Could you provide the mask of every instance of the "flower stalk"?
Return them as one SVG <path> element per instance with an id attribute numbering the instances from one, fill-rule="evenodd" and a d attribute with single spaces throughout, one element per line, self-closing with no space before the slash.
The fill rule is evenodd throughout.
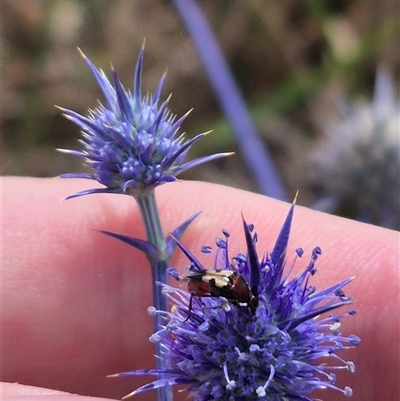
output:
<path id="1" fill-rule="evenodd" d="M 195 0 L 172 0 L 178 10 L 193 40 L 215 93 L 217 100 L 231 127 L 251 175 L 255 180 L 260 192 L 276 199 L 287 200 L 287 194 L 278 171 L 268 149 L 261 139 L 247 109 L 246 104 L 212 30 L 203 12 Z"/>
<path id="2" fill-rule="evenodd" d="M 169 255 L 167 255 L 166 248 L 166 242 L 162 227 L 157 205 L 155 195 L 155 191 L 149 191 L 149 192 L 135 198 L 139 208 L 143 221 L 145 227 L 146 235 L 148 241 L 156 246 L 159 252 L 158 260 L 163 261 L 168 260 Z M 157 280 L 160 281 L 165 282 L 165 280 Z"/>
<path id="3" fill-rule="evenodd" d="M 135 198 L 139 207 L 145 228 L 147 240 L 157 248 L 158 252 L 158 260 L 152 262 L 149 258 L 151 266 L 152 276 L 153 304 L 156 309 L 166 311 L 168 302 L 165 296 L 162 295 L 161 287 L 155 283 L 166 283 L 167 279 L 167 270 L 170 257 L 167 252 L 167 246 L 166 241 L 162 227 L 159 214 L 155 196 L 155 191 L 153 190 Z M 171 385 L 157 389 L 159 401 L 172 401 L 173 397 Z M 161 330 L 162 326 L 161 317 L 160 313 L 154 316 L 154 332 Z M 156 358 L 156 363 L 157 369 L 162 370 L 166 368 L 164 358 Z M 155 355 L 161 355 L 161 345 L 158 341 L 155 345 Z M 160 374 L 160 378 L 164 377 Z"/>

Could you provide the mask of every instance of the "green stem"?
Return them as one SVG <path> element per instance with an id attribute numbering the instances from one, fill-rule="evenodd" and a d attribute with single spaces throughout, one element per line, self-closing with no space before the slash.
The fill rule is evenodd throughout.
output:
<path id="1" fill-rule="evenodd" d="M 155 190 L 136 198 L 142 217 L 145 227 L 147 240 L 157 247 L 159 251 L 159 257 L 157 262 L 151 264 L 153 289 L 153 305 L 158 310 L 167 311 L 167 298 L 161 292 L 161 286 L 156 284 L 156 282 L 166 283 L 167 277 L 167 269 L 170 255 L 166 253 L 166 243 L 161 223 L 155 196 Z M 171 385 L 157 389 L 158 395 L 158 401 L 172 401 L 173 398 Z M 156 357 L 157 369 L 165 369 L 165 360 L 162 356 L 162 351 L 159 343 L 156 343 Z M 159 313 L 155 315 L 154 328 L 155 332 L 161 329 L 162 323 Z"/>
<path id="2" fill-rule="evenodd" d="M 155 197 L 155 192 L 154 190 L 140 196 L 136 198 L 144 223 L 145 227 L 147 240 L 153 244 L 159 249 L 160 253 L 160 260 L 165 260 L 169 257 L 166 254 L 166 243 L 160 219 L 157 205 Z"/>

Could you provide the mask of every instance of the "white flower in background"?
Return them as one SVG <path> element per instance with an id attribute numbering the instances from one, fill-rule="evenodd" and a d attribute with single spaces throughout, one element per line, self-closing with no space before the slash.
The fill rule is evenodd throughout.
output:
<path id="1" fill-rule="evenodd" d="M 377 73 L 374 96 L 371 102 L 356 103 L 349 101 L 343 101 L 338 105 L 339 117 L 324 124 L 324 138 L 319 148 L 311 154 L 311 182 L 316 187 L 319 198 L 314 205 L 315 209 L 342 215 L 385 227 L 396 229 L 400 229 L 400 102 L 396 94 L 396 87 L 390 72 L 381 66 Z"/>

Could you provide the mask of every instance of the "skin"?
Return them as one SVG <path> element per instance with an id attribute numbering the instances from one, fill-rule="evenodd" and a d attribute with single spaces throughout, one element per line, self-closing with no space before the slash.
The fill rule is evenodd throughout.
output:
<path id="1" fill-rule="evenodd" d="M 34 400 L 71 401 L 95 400 L 95 398 L 67 394 L 60 391 L 88 396 L 118 399 L 140 385 L 151 381 L 152 377 L 131 378 L 106 378 L 107 374 L 154 366 L 153 349 L 148 339 L 154 323 L 145 310 L 152 304 L 150 268 L 140 252 L 96 231 L 102 229 L 144 238 L 143 226 L 134 200 L 127 196 L 115 195 L 92 195 L 61 202 L 66 195 L 95 186 L 93 182 L 82 180 L 7 178 L 2 179 L 2 312 L 1 316 L 2 344 L 1 378 L 4 382 L 2 389 L 2 400 L 24 400 L 28 397 Z M 354 392 L 352 401 L 399 400 L 398 378 L 399 361 L 399 233 L 313 211 L 300 206 L 296 208 L 287 256 L 289 263 L 294 255 L 294 249 L 301 246 L 306 253 L 297 263 L 298 269 L 307 263 L 313 246 L 321 246 L 323 253 L 316 265 L 318 271 L 311 282 L 319 289 L 355 275 L 355 280 L 345 288 L 345 293 L 356 298 L 351 308 L 358 310 L 356 316 L 344 318 L 341 329 L 344 335 L 354 333 L 363 339 L 359 348 L 342 351 L 342 359 L 355 361 L 356 371 L 353 375 L 345 371 L 337 371 L 338 387 L 351 386 Z M 202 245 L 212 245 L 223 227 L 230 232 L 231 254 L 245 251 L 241 219 L 241 211 L 248 222 L 254 223 L 259 236 L 258 249 L 260 254 L 271 250 L 278 232 L 289 208 L 288 204 L 248 192 L 206 183 L 194 182 L 178 182 L 157 188 L 157 198 L 165 232 L 169 233 L 185 219 L 199 210 L 203 211 L 186 232 L 183 241 L 210 268 L 213 260 L 198 251 Z M 329 390 L 313 394 L 327 401 L 346 399 L 339 393 Z M 183 273 L 189 262 L 178 250 L 172 264 Z M 155 400 L 155 391 L 136 396 L 133 400 Z M 175 399 L 186 399 L 185 391 Z M 173 283 L 184 288 L 186 283 Z"/>

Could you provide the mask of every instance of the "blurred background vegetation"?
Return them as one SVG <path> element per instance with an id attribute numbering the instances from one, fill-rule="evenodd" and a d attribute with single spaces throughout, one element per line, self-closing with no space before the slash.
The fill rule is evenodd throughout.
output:
<path id="1" fill-rule="evenodd" d="M 154 90 L 159 79 L 167 68 L 168 73 L 164 91 L 165 97 L 172 92 L 171 110 L 179 116 L 194 107 L 183 127 L 189 137 L 212 128 L 214 132 L 195 146 L 193 157 L 216 152 L 237 151 L 237 155 L 194 169 L 181 178 L 204 180 L 257 191 L 236 146 L 228 125 L 220 111 L 191 39 L 172 3 L 165 0 L 2 0 L 2 71 L 1 92 L 2 174 L 46 177 L 68 172 L 82 171 L 82 160 L 56 152 L 55 148 L 80 149 L 78 128 L 64 118 L 54 105 L 60 105 L 83 114 L 103 99 L 93 78 L 77 52 L 78 45 L 94 63 L 108 74 L 112 62 L 126 88 L 131 85 L 137 56 L 145 37 L 146 43 L 143 88 L 145 92 Z M 290 195 L 300 188 L 300 204 L 311 205 L 315 200 L 315 186 L 311 180 L 310 154 L 318 147 L 323 135 L 321 127 L 332 119 L 335 112 L 333 99 L 339 94 L 345 94 L 352 99 L 372 99 L 376 72 L 379 65 L 385 65 L 393 74 L 398 98 L 400 16 L 398 0 L 233 0 L 202 0 L 198 4 L 203 8 L 244 95 L 261 135 L 270 149 Z"/>

